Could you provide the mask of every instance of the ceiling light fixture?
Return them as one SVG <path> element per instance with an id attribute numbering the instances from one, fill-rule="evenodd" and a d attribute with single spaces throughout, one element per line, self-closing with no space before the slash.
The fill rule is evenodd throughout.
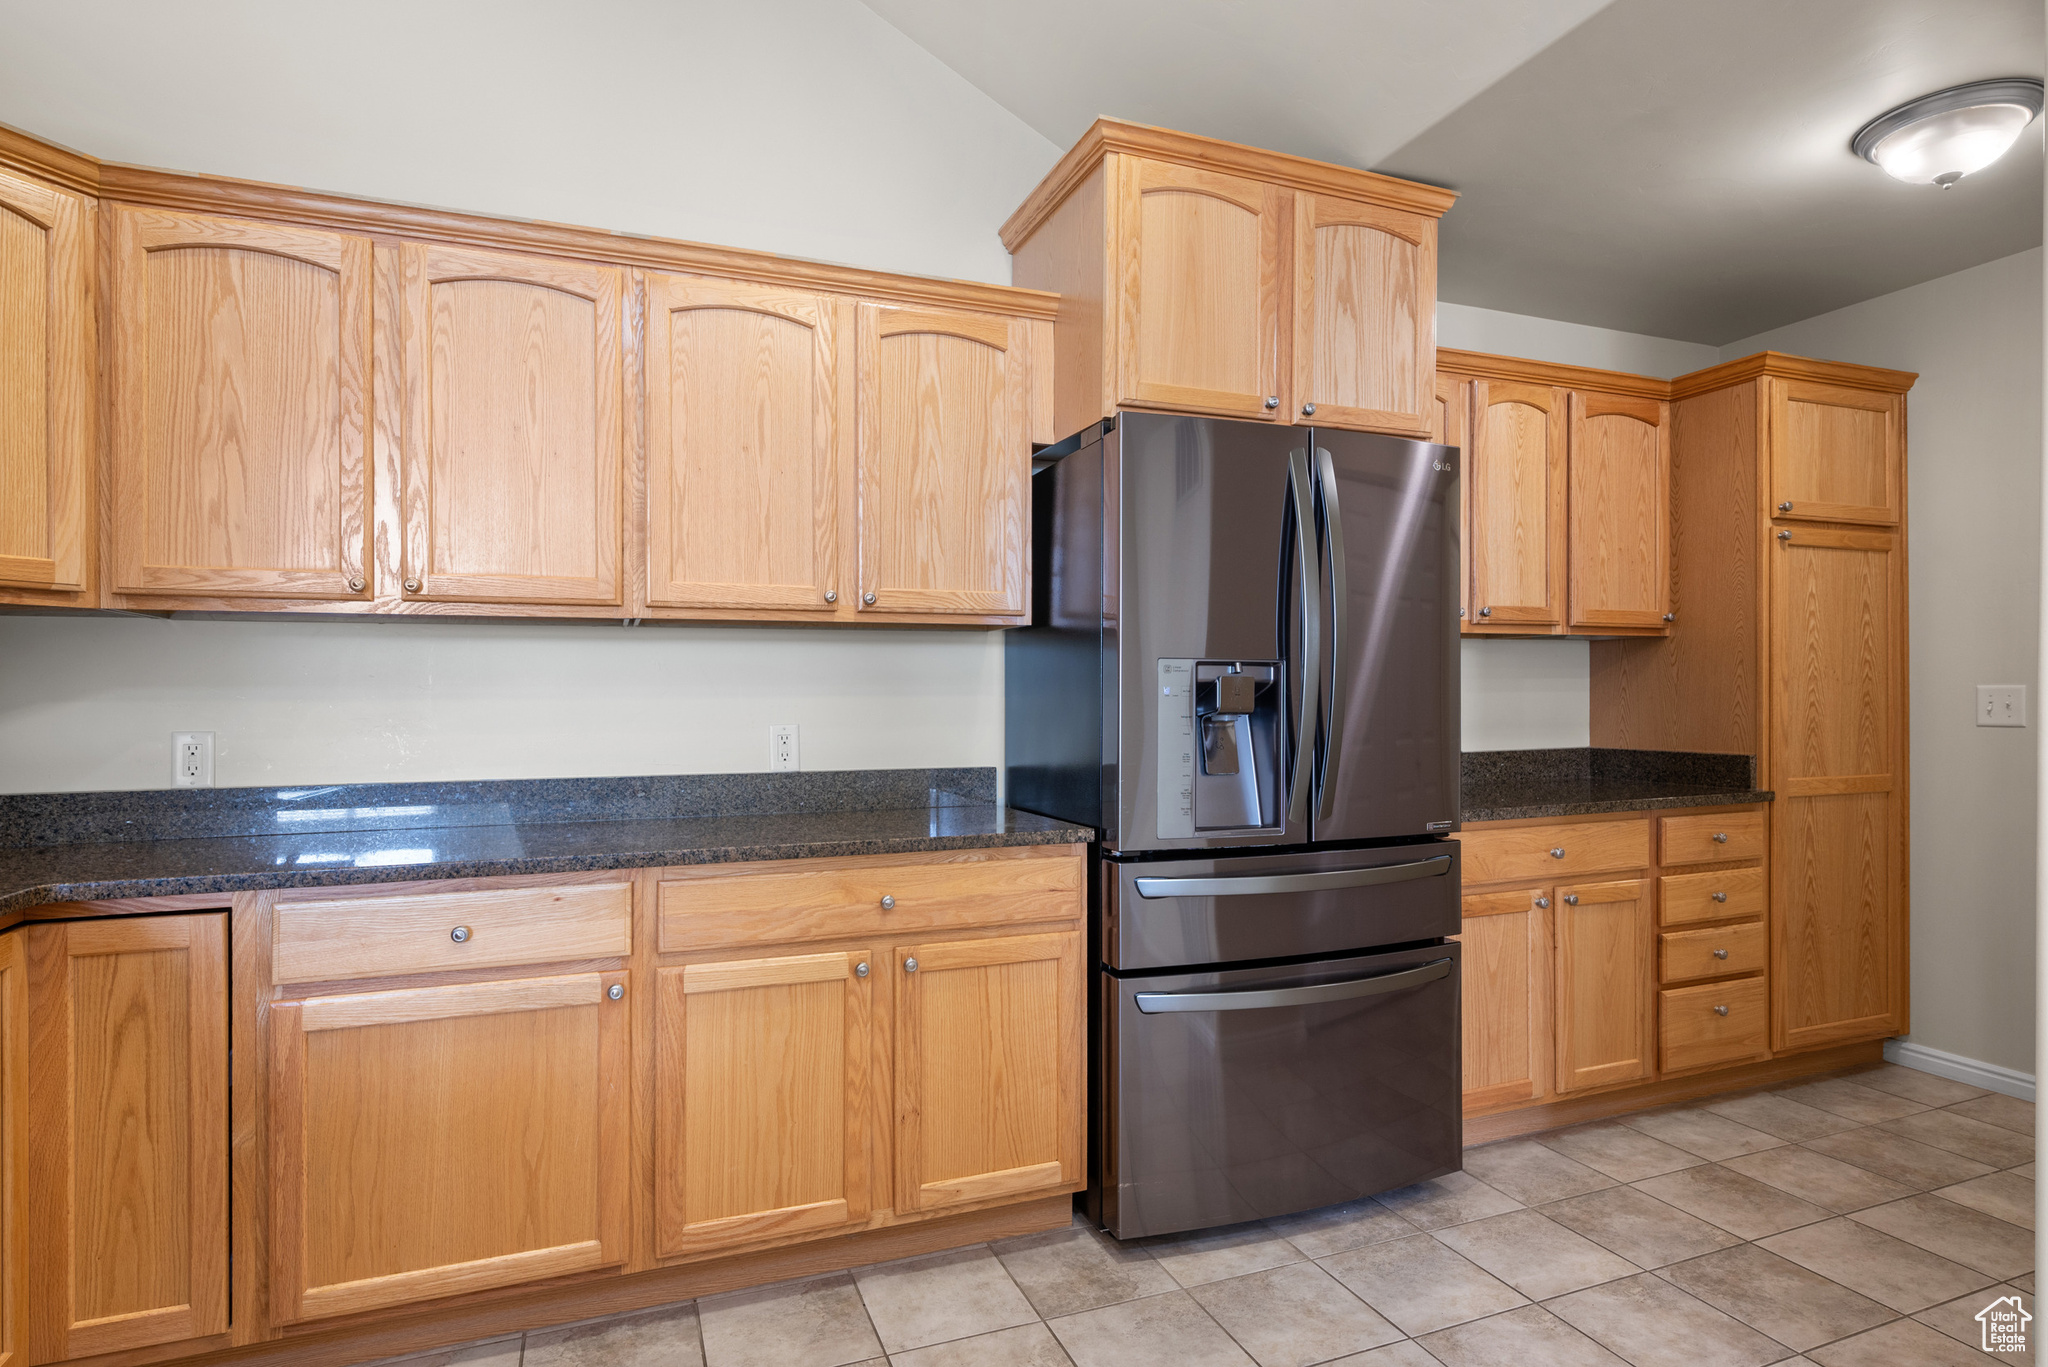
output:
<path id="1" fill-rule="evenodd" d="M 1993 163 L 2010 148 L 2024 128 L 2043 110 L 2043 81 L 2031 78 L 2007 78 L 1972 82 L 1935 92 L 1898 107 L 1871 121 L 1855 134 L 1850 149 L 1901 181 L 1951 187 L 1956 181 Z"/>

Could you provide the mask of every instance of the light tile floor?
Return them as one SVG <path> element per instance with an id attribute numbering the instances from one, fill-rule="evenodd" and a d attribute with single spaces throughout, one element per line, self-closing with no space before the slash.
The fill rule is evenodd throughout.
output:
<path id="1" fill-rule="evenodd" d="M 1465 1172 L 1345 1206 L 1218 1231 L 1119 1244 L 1077 1221 L 1074 1227 L 400 1359 L 405 1367 L 1275 1367 L 1568 1367 L 1626 1364 L 1630 1367 L 1936 1367 L 2028 1359 L 1983 1355 L 1974 1314 L 1999 1296 L 2018 1294 L 2033 1312 L 2034 1106 L 1916 1071 L 1883 1064 L 1812 1081 L 1667 1108 L 1468 1150 Z"/>

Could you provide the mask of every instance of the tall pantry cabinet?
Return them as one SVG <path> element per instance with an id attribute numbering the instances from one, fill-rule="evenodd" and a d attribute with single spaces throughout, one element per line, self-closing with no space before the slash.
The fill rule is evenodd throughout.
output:
<path id="1" fill-rule="evenodd" d="M 1664 639 L 1596 641 L 1592 647 L 1593 745 L 1747 753 L 1757 756 L 1759 786 L 1776 792 L 1770 815 L 1772 1049 L 1793 1050 L 1892 1036 L 1907 1030 L 1907 689 L 1904 397 L 1914 374 L 1815 361 L 1765 352 L 1674 381 L 1673 505 L 1678 538 L 1674 573 L 1685 628 Z"/>

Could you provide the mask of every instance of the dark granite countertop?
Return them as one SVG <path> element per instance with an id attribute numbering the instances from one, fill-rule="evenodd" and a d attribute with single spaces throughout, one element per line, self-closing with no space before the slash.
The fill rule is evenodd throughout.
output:
<path id="1" fill-rule="evenodd" d="M 1463 823 L 1646 810 L 1759 803 L 1773 800 L 1774 793 L 1754 788 L 1754 762 L 1752 756 L 1586 747 L 1571 749 L 1469 752 L 1463 756 L 1462 811 Z"/>
<path id="2" fill-rule="evenodd" d="M 345 788 L 19 796 L 0 799 L 0 924 L 47 903 L 398 881 L 1085 842 L 1092 831 L 993 804 L 993 770 L 879 772 L 868 782 L 823 773 L 807 784 L 790 775 L 528 781 L 461 785 L 355 785 Z M 710 803 L 738 811 L 704 812 Z M 798 810 L 746 810 L 764 805 Z"/>

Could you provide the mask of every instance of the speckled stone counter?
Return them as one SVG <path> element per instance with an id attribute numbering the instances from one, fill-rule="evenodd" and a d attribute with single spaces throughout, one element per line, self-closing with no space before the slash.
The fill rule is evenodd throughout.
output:
<path id="1" fill-rule="evenodd" d="M 1467 752 L 1462 759 L 1463 822 L 1559 817 L 1638 810 L 1745 804 L 1772 801 L 1774 793 L 1754 788 L 1754 762 L 1752 756 L 1599 748 Z"/>
<path id="2" fill-rule="evenodd" d="M 669 865 L 1085 842 L 1090 830 L 995 805 L 993 769 L 519 781 L 487 783 L 0 796 L 0 924 L 48 903 L 428 879 L 620 869 Z"/>

